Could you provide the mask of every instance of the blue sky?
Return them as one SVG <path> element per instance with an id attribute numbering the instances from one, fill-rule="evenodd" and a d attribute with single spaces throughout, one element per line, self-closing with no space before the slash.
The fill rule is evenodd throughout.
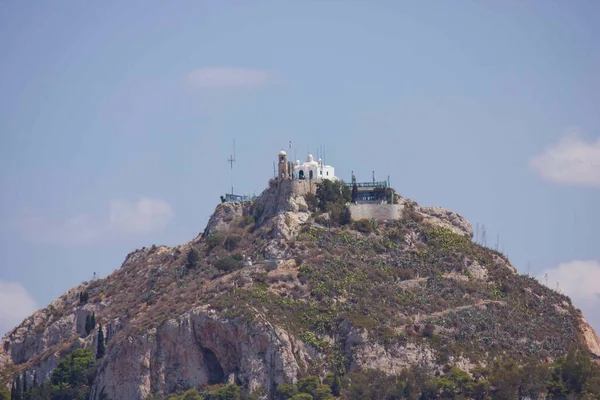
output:
<path id="1" fill-rule="evenodd" d="M 488 243 L 495 243 L 499 234 L 501 246 L 521 272 L 543 277 L 571 296 L 596 328 L 600 328 L 600 89 L 600 4 L 596 1 L 421 2 L 417 1 L 246 1 L 216 2 L 183 0 L 169 3 L 155 1 L 101 2 L 0 2 L 0 303 L 0 333 L 5 332 L 33 310 L 42 307 L 64 291 L 98 273 L 103 277 L 119 267 L 129 251 L 154 244 L 172 245 L 186 242 L 202 231 L 221 194 L 229 189 L 230 175 L 227 160 L 233 138 L 237 141 L 236 193 L 261 192 L 268 182 L 276 153 L 291 140 L 300 158 L 323 145 L 338 176 L 348 180 L 352 169 L 360 179 L 369 179 L 373 169 L 381 179 L 388 176 L 399 193 L 424 205 L 438 205 L 458 211 L 474 224 L 486 224 Z"/>

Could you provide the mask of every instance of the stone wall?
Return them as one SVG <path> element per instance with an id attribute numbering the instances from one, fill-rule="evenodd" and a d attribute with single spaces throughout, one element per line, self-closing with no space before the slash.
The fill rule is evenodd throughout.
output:
<path id="1" fill-rule="evenodd" d="M 282 183 L 291 185 L 291 190 L 295 195 L 300 196 L 304 196 L 310 193 L 316 194 L 317 181 L 313 180 L 290 180 L 282 182 Z"/>
<path id="2" fill-rule="evenodd" d="M 402 214 L 403 205 L 399 204 L 375 203 L 364 203 L 362 204 L 350 204 L 349 207 L 351 214 L 353 220 L 367 219 L 384 220 L 397 220 L 401 218 Z"/>

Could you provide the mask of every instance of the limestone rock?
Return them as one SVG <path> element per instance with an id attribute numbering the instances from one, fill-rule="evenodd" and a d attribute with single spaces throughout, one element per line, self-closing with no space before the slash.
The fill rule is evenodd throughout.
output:
<path id="1" fill-rule="evenodd" d="M 265 319 L 263 323 L 250 324 L 243 320 L 226 320 L 209 310 L 198 308 L 143 335 L 126 338 L 113 347 L 101 365 L 92 390 L 92 399 L 99 399 L 104 395 L 113 398 L 144 399 L 150 392 L 163 394 L 203 384 L 219 382 L 232 375 L 236 381 L 245 384 L 252 390 L 263 387 L 272 395 L 278 384 L 286 382 L 295 382 L 299 372 L 298 362 L 309 358 L 306 347 L 286 332 L 270 324 Z"/>
<path id="2" fill-rule="evenodd" d="M 595 331 L 589 324 L 583 316 L 581 316 L 580 328 L 582 332 L 583 336 L 588 348 L 593 355 L 600 358 L 600 339 Z"/>
<path id="3" fill-rule="evenodd" d="M 467 270 L 468 270 L 472 278 L 478 280 L 482 281 L 486 281 L 488 277 L 488 273 L 486 269 L 482 266 L 475 260 L 471 261 L 466 260 L 465 262 Z"/>
<path id="4" fill-rule="evenodd" d="M 419 207 L 415 210 L 424 216 L 424 221 L 432 224 L 452 230 L 455 233 L 463 235 L 472 238 L 473 236 L 473 229 L 472 224 L 459 214 L 450 210 L 439 207 Z"/>
<path id="5" fill-rule="evenodd" d="M 227 230 L 232 227 L 232 223 L 236 221 L 240 221 L 245 215 L 249 215 L 250 203 L 236 202 L 226 202 L 218 205 L 212 216 L 211 216 L 204 232 L 204 236 L 219 233 Z"/>
<path id="6" fill-rule="evenodd" d="M 288 240 L 292 239 L 299 233 L 302 224 L 306 222 L 310 216 L 307 212 L 285 212 L 278 214 L 275 218 L 275 226 L 274 233 L 276 238 L 280 238 Z"/>
<path id="7" fill-rule="evenodd" d="M 384 346 L 378 343 L 369 340 L 364 332 L 359 333 L 355 332 L 347 341 L 347 352 L 352 352 L 349 347 L 355 347 L 351 369 L 378 369 L 384 371 L 389 374 L 398 374 L 404 369 L 412 365 L 418 365 L 427 369 L 433 370 L 437 369 L 435 355 L 434 351 L 426 345 L 411 343 L 410 342 L 403 345 Z"/>

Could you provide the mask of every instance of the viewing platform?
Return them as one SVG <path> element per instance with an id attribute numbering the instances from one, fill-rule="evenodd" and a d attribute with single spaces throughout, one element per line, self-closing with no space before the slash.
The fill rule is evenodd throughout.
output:
<path id="1" fill-rule="evenodd" d="M 358 188 L 371 188 L 382 187 L 387 188 L 389 185 L 387 181 L 376 181 L 374 182 L 359 182 L 355 183 Z M 343 184 L 347 187 L 353 187 L 354 183 L 350 182 L 346 182 Z"/>
<path id="2" fill-rule="evenodd" d="M 229 202 L 254 202 L 257 198 L 259 196 L 253 195 L 241 195 L 229 194 L 225 194 L 225 196 L 221 196 L 221 199 L 222 203 Z"/>

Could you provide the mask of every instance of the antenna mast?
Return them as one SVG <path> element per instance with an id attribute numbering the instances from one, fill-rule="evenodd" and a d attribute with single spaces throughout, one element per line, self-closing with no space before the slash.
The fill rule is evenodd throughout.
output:
<path id="1" fill-rule="evenodd" d="M 233 154 L 230 154 L 230 156 L 227 161 L 230 163 L 231 171 L 231 193 L 233 196 L 234 192 L 234 180 L 233 165 L 235 162 L 235 139 L 233 139 Z"/>

